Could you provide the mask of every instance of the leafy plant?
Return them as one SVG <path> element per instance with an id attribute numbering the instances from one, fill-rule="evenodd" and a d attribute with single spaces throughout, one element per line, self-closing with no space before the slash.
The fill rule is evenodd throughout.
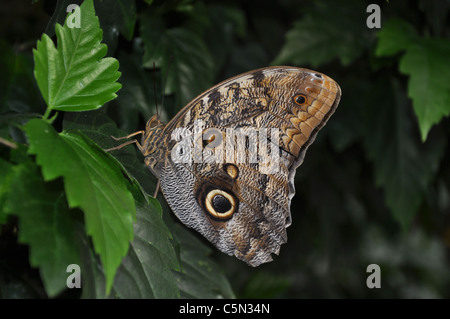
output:
<path id="1" fill-rule="evenodd" d="M 445 80 L 450 74 L 450 67 L 447 62 L 450 51 L 450 44 L 447 39 L 433 38 L 421 38 L 410 24 L 403 20 L 395 19 L 388 22 L 379 34 L 379 42 L 375 53 L 379 56 L 388 56 L 393 55 L 401 51 L 406 51 L 399 62 L 399 71 L 410 76 L 408 87 L 408 95 L 413 101 L 413 107 L 419 122 L 422 140 L 425 141 L 429 131 L 433 125 L 440 122 L 444 116 L 450 115 L 450 92 L 449 87 Z"/>
<path id="2" fill-rule="evenodd" d="M 58 113 L 49 118 L 52 111 L 87 111 L 101 108 L 104 103 L 117 97 L 116 93 L 120 88 L 118 66 L 118 61 L 110 57 L 106 58 L 107 46 L 101 43 L 102 33 L 92 0 L 86 1 L 67 18 L 63 26 L 55 24 L 58 47 L 45 33 L 33 53 L 35 62 L 34 75 L 47 107 L 41 118 L 31 119 L 21 127 L 27 136 L 28 146 L 26 151 L 32 158 L 24 154 L 14 166 L 4 160 L 6 178 L 2 190 L 4 205 L 2 211 L 2 221 L 6 221 L 9 214 L 19 216 L 19 241 L 30 246 L 30 263 L 39 269 L 48 296 L 56 296 L 66 288 L 67 266 L 71 264 L 81 264 L 80 249 L 76 236 L 76 221 L 83 217 L 86 233 L 92 240 L 93 251 L 100 257 L 101 269 L 105 279 L 106 291 L 102 291 L 97 284 L 94 290 L 97 297 L 110 293 L 118 267 L 122 264 L 118 274 L 130 272 L 135 281 L 140 275 L 146 279 L 139 282 L 150 287 L 140 287 L 136 292 L 122 288 L 129 286 L 122 280 L 127 276 L 119 276 L 113 292 L 120 297 L 176 297 L 180 294 L 171 270 L 180 269 L 170 238 L 170 234 L 161 218 L 161 210 L 154 200 L 148 198 L 133 177 L 125 178 L 127 171 L 115 158 L 105 152 L 79 129 L 65 130 L 58 133 L 52 125 Z M 47 183 L 61 178 L 63 189 L 48 189 Z M 71 27 L 68 21 L 79 18 L 81 27 Z M 34 188 L 38 189 L 28 201 L 22 201 Z M 71 211 L 78 207 L 84 215 L 74 216 Z M 136 220 L 136 199 L 139 219 L 134 230 L 133 224 Z M 138 237 L 132 242 L 134 232 Z M 24 180 L 28 181 L 24 186 L 20 185 Z M 89 288 L 84 294 L 89 297 Z M 91 253 L 90 259 L 96 259 Z"/>
<path id="3" fill-rule="evenodd" d="M 13 29 L 0 40 L 0 297 L 144 298 L 291 297 L 430 298 L 450 296 L 449 247 L 450 176 L 448 147 L 450 103 L 448 55 L 450 57 L 449 1 L 380 2 L 382 29 L 367 28 L 367 4 L 358 0 L 258 2 L 181 0 L 168 1 L 60 0 L 54 8 L 45 1 L 33 1 L 32 16 L 24 17 L 22 33 Z M 142 129 L 156 108 L 166 121 L 195 96 L 229 76 L 273 64 L 286 64 L 315 69 L 333 77 L 341 86 L 343 94 L 340 106 L 318 137 L 296 174 L 296 194 L 291 203 L 294 224 L 288 229 L 289 239 L 273 262 L 254 269 L 220 252 L 175 220 L 162 195 L 152 198 L 157 183 L 133 145 L 109 153 L 104 150 L 118 145 L 110 136 L 123 136 Z M 367 265 L 375 263 L 382 268 L 382 289 L 370 289 L 365 285 Z M 67 266 L 75 263 L 81 267 L 82 289 L 67 289 Z M 80 7 L 67 15 L 67 7 L 75 2 Z M 72 26 L 79 17 L 80 28 Z M 29 21 L 40 21 L 38 27 Z M 50 8 L 50 18 L 44 14 Z"/>

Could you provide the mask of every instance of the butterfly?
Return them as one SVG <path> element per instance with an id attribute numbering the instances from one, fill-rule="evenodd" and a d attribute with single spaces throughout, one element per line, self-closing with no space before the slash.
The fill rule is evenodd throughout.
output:
<path id="1" fill-rule="evenodd" d="M 135 143 L 142 153 L 146 165 L 158 179 L 158 184 L 169 206 L 183 224 L 199 232 L 224 253 L 235 256 L 253 267 L 272 260 L 272 254 L 279 254 L 280 246 L 288 241 L 286 229 L 291 223 L 290 203 L 295 193 L 294 178 L 297 168 L 302 164 L 307 148 L 313 143 L 319 130 L 324 126 L 339 104 L 341 93 L 339 85 L 332 79 L 324 74 L 307 69 L 287 66 L 274 66 L 250 71 L 225 80 L 199 95 L 178 112 L 174 118 L 165 125 L 157 114 L 149 119 L 144 130 L 123 137 L 128 138 L 141 134 L 141 141 L 134 139 L 113 149 Z"/>

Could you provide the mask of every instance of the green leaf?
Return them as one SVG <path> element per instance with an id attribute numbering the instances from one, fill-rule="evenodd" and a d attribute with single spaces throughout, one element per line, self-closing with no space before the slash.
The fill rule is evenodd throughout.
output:
<path id="1" fill-rule="evenodd" d="M 30 245 L 29 263 L 34 267 L 38 267 L 47 293 L 51 297 L 55 296 L 67 288 L 66 283 L 68 275 L 67 266 L 71 264 L 79 264 L 79 248 L 74 235 L 74 223 L 68 209 L 64 194 L 60 189 L 52 187 L 49 183 L 45 183 L 39 171 L 38 166 L 31 162 L 15 165 L 12 170 L 13 174 L 10 186 L 13 191 L 9 192 L 5 205 L 8 214 L 19 216 L 19 242 Z"/>
<path id="2" fill-rule="evenodd" d="M 353 144 L 357 144 L 360 140 L 365 128 L 365 123 L 361 120 L 364 109 L 361 105 L 361 96 L 365 96 L 372 87 L 372 83 L 365 81 L 361 81 L 362 75 L 358 73 L 355 73 L 342 78 L 339 82 L 342 92 L 349 92 L 344 99 L 342 99 L 337 110 L 333 116 L 333 120 L 328 121 L 323 131 L 318 138 L 318 141 L 323 138 L 327 134 L 335 149 L 340 152 Z"/>
<path id="3" fill-rule="evenodd" d="M 401 72 L 410 76 L 408 83 L 408 95 L 413 101 L 413 107 L 419 122 L 422 140 L 425 141 L 432 126 L 440 122 L 442 118 L 450 114 L 450 87 L 449 83 L 450 75 L 450 66 L 449 62 L 450 52 L 450 41 L 446 39 L 422 39 L 409 47 L 406 53 L 402 58 L 400 62 L 399 69 Z"/>
<path id="4" fill-rule="evenodd" d="M 87 113 L 80 112 L 68 113 L 64 113 L 63 129 L 68 132 L 73 131 L 80 131 L 105 149 L 108 149 L 119 145 L 117 141 L 113 140 L 110 136 L 116 136 L 118 137 L 127 135 L 126 133 L 118 129 L 114 122 L 109 118 L 100 110 Z M 135 145 L 131 145 L 114 151 L 110 152 L 123 166 L 126 173 L 130 180 L 136 180 L 141 188 L 148 194 L 154 194 L 157 180 L 145 165 L 143 157 Z"/>
<path id="5" fill-rule="evenodd" d="M 136 19 L 136 5 L 134 0 L 103 0 L 95 2 L 96 13 L 100 21 L 104 35 L 103 42 L 107 44 L 110 56 L 116 51 L 119 34 L 119 32 L 129 41 L 133 35 Z M 54 30 L 55 23 L 63 24 L 65 20 L 67 13 L 66 11 L 69 5 L 74 4 L 80 5 L 83 1 L 81 0 L 58 0 L 53 14 L 46 28 L 45 33 L 51 37 L 55 35 Z"/>
<path id="6" fill-rule="evenodd" d="M 408 101 L 406 96 L 402 95 L 400 85 L 395 81 L 389 81 L 381 80 L 375 85 L 373 90 L 366 100 L 365 144 L 369 158 L 373 161 L 375 169 L 375 184 L 384 189 L 385 202 L 392 212 L 393 216 L 401 225 L 404 230 L 408 229 L 424 198 L 426 189 L 436 172 L 445 150 L 445 140 L 440 136 L 435 136 L 434 140 L 424 144 L 420 143 L 418 136 L 414 134 L 412 118 L 408 114 Z"/>
<path id="7" fill-rule="evenodd" d="M 450 67 L 448 60 L 450 53 L 450 42 L 448 39 L 428 38 L 419 38 L 413 26 L 399 18 L 388 22 L 382 30 L 378 33 L 379 40 L 376 51 L 376 55 L 381 56 L 387 56 L 392 55 L 401 51 L 406 51 L 399 61 L 399 71 L 409 76 L 408 89 L 408 95 L 413 101 L 414 110 L 418 119 L 422 141 L 425 141 L 432 126 L 440 122 L 442 118 L 450 114 L 450 88 L 448 81 L 450 74 Z"/>
<path id="8" fill-rule="evenodd" d="M 4 104 L 8 101 L 10 88 L 12 84 L 14 76 L 14 65 L 16 61 L 16 57 L 11 46 L 4 40 L 0 40 L 0 66 L 3 70 L 2 75 L 0 78 L 0 111 L 4 111 Z"/>
<path id="9" fill-rule="evenodd" d="M 171 235 L 162 218 L 162 209 L 157 199 L 152 198 L 148 198 L 148 204 L 142 204 L 138 205 L 137 214 L 137 222 L 135 225 L 135 237 L 133 241 L 129 252 L 118 271 L 113 289 L 115 296 L 122 298 L 176 298 L 180 296 L 179 290 L 174 276 L 172 270 L 179 270 L 179 264 L 173 247 L 171 241 Z"/>
<path id="10" fill-rule="evenodd" d="M 376 56 L 388 56 L 393 55 L 408 48 L 410 44 L 418 40 L 418 36 L 417 32 L 413 26 L 405 21 L 401 19 L 392 19 L 385 23 L 385 24 L 377 34 L 378 40 L 377 46 L 375 52 Z"/>
<path id="11" fill-rule="evenodd" d="M 421 19 L 425 19 L 422 23 L 431 29 L 431 33 L 437 36 L 445 34 L 446 27 L 448 27 L 447 17 L 450 10 L 450 0 L 439 1 L 441 0 L 419 0 L 418 5 L 422 12 Z"/>
<path id="12" fill-rule="evenodd" d="M 104 35 L 104 41 L 108 46 L 109 54 L 114 53 L 116 49 L 119 36 L 119 33 L 123 35 L 128 41 L 132 40 L 134 32 L 137 15 L 136 14 L 136 4 L 134 0 L 105 0 L 96 3 L 96 11 L 100 21 Z"/>
<path id="13" fill-rule="evenodd" d="M 181 266 L 181 271 L 175 273 L 181 293 L 183 298 L 234 298 L 235 296 L 229 283 L 224 274 L 222 269 L 207 256 L 211 254 L 210 248 L 205 245 L 198 239 L 187 229 L 179 224 L 174 224 L 172 229 L 174 236 L 179 241 L 182 265 Z"/>
<path id="14" fill-rule="evenodd" d="M 5 209 L 5 203 L 11 190 L 11 180 L 14 175 L 12 169 L 13 165 L 4 159 L 0 158 L 0 176 L 3 176 L 0 180 L 0 225 L 6 222 L 8 213 Z"/>
<path id="15" fill-rule="evenodd" d="M 289 278 L 284 274 L 273 274 L 269 272 L 262 271 L 258 271 L 253 274 L 249 279 L 242 297 L 243 299 L 250 298 L 267 299 L 271 298 L 275 298 L 279 295 L 287 291 L 290 285 Z"/>
<path id="16" fill-rule="evenodd" d="M 122 85 L 116 81 L 120 76 L 118 60 L 111 58 L 103 58 L 107 51 L 106 45 L 100 43 L 102 39 L 102 31 L 95 13 L 92 0 L 85 0 L 80 8 L 80 28 L 75 27 L 71 28 L 67 25 L 67 21 L 71 20 L 70 14 L 64 26 L 57 24 L 55 26 L 58 43 L 57 49 L 51 40 L 45 33 L 37 44 L 37 49 L 33 49 L 35 64 L 34 74 L 43 97 L 50 109 L 68 111 L 85 111 L 100 108 L 103 104 L 117 96 L 115 93 Z"/>
<path id="17" fill-rule="evenodd" d="M 10 195 L 14 190 L 11 185 L 12 181 L 15 179 L 16 173 L 14 170 L 14 164 L 22 164 L 30 161 L 29 157 L 26 153 L 28 149 L 23 145 L 18 143 L 16 148 L 10 150 L 8 161 L 0 157 L 0 176 L 2 177 L 0 180 L 0 225 L 7 221 L 8 211 L 6 204 Z M 0 233 L 1 235 L 1 228 Z"/>
<path id="18" fill-rule="evenodd" d="M 363 14 L 366 10 L 366 5 L 361 1 L 347 1 L 345 5 L 339 2 L 333 1 L 315 1 L 311 8 L 307 8 L 304 16 L 299 20 L 295 22 L 293 29 L 286 34 L 286 42 L 278 55 L 272 63 L 273 65 L 286 64 L 290 63 L 301 66 L 309 63 L 312 67 L 316 67 L 338 58 L 344 66 L 348 65 L 361 55 L 364 49 L 369 46 L 372 41 L 372 35 L 369 28 L 365 28 L 366 22 L 366 16 Z"/>
<path id="19" fill-rule="evenodd" d="M 240 73 L 244 70 L 250 70 L 259 68 L 267 66 L 270 62 L 270 58 L 268 57 L 267 53 L 261 43 L 253 42 L 248 42 L 238 46 L 234 46 L 231 50 L 229 59 L 229 63 L 232 64 L 226 68 L 226 74 L 230 77 Z"/>
<path id="20" fill-rule="evenodd" d="M 115 103 L 117 106 L 117 112 L 119 113 L 118 124 L 121 128 L 129 132 L 136 129 L 140 123 L 141 119 L 147 120 L 156 113 L 156 105 L 158 97 L 155 97 L 155 76 L 154 71 L 149 72 L 142 67 L 142 56 L 139 54 L 125 54 L 120 53 L 119 58 L 121 64 L 123 87 Z M 159 114 L 163 119 L 165 116 L 165 109 L 160 109 Z M 159 87 L 158 79 L 157 83 Z"/>
<path id="21" fill-rule="evenodd" d="M 18 53 L 14 51 L 12 46 L 4 41 L 0 40 L 0 69 L 3 70 L 0 80 L 0 113 L 9 112 L 43 112 L 45 105 L 34 77 L 33 72 L 33 61 L 31 55 L 23 53 Z"/>
<path id="22" fill-rule="evenodd" d="M 206 30 L 206 37 L 208 40 L 208 47 L 214 59 L 214 66 L 216 75 L 226 62 L 227 57 L 234 46 L 234 38 L 239 37 L 243 38 L 245 36 L 247 25 L 246 26 L 247 21 L 243 11 L 232 5 L 218 4 L 211 3 L 208 7 L 208 15 L 210 19 L 210 24 Z"/>
<path id="23" fill-rule="evenodd" d="M 165 94 L 175 93 L 177 108 L 181 108 L 197 95 L 211 86 L 214 73 L 214 65 L 211 54 L 201 37 L 187 29 L 177 28 L 165 30 L 162 34 L 154 32 L 152 25 L 141 19 L 143 24 L 141 32 L 146 51 L 143 60 L 144 67 L 152 67 L 154 62 L 161 69 L 163 74 L 168 74 L 167 83 L 165 90 Z"/>
<path id="24" fill-rule="evenodd" d="M 171 242 L 171 235 L 161 217 L 161 207 L 156 199 L 148 198 L 149 203 L 137 203 L 137 221 L 135 225 L 135 236 L 128 254 L 117 273 L 110 298 L 137 298 L 141 299 L 154 298 L 179 298 L 179 290 L 172 270 L 179 270 L 178 261 Z M 95 257 L 89 254 L 89 249 L 84 248 L 84 252 L 88 252 L 83 261 L 85 265 L 84 270 L 90 281 L 84 287 L 83 298 L 105 298 L 104 292 L 99 289 L 103 284 L 104 280 L 99 263 Z"/>
<path id="25" fill-rule="evenodd" d="M 85 216 L 87 233 L 92 237 L 95 250 L 100 256 L 105 271 L 107 291 L 111 288 L 116 271 L 127 251 L 133 236 L 133 223 L 135 211 L 134 200 L 127 188 L 126 183 L 119 166 L 114 160 L 91 141 L 81 135 L 72 133 L 64 133 L 57 134 L 51 125 L 42 120 L 34 119 L 25 124 L 25 128 L 30 144 L 29 153 L 37 155 L 36 161 L 41 166 L 44 179 L 48 181 L 63 176 L 67 200 L 70 207 L 80 207 L 84 212 Z"/>

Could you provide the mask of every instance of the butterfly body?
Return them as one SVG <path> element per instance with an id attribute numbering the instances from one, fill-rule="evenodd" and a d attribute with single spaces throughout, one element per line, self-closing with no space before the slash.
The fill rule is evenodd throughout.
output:
<path id="1" fill-rule="evenodd" d="M 287 241 L 286 229 L 291 223 L 290 202 L 295 193 L 294 180 L 296 168 L 302 163 L 306 150 L 338 105 L 341 94 L 338 84 L 326 75 L 310 70 L 292 67 L 270 67 L 245 73 L 222 82 L 197 97 L 179 112 L 168 124 L 164 125 L 156 115 L 149 120 L 140 145 L 147 166 L 160 181 L 162 193 L 175 214 L 185 225 L 198 231 L 222 251 L 255 266 L 272 260 L 271 254 L 278 254 L 281 245 Z"/>

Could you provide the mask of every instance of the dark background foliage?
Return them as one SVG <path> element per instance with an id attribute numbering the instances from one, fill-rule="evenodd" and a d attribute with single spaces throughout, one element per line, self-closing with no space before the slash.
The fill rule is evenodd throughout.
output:
<path id="1" fill-rule="evenodd" d="M 450 155 L 448 146 L 450 102 L 449 70 L 449 0 L 381 1 L 381 29 L 366 27 L 367 6 L 375 1 L 340 0 L 300 1 L 291 0 L 269 1 L 200 1 L 190 0 L 104 1 L 96 0 L 94 4 L 109 55 L 119 60 L 122 86 L 117 98 L 98 111 L 63 114 L 53 123 L 57 130 L 78 128 L 104 148 L 114 146 L 104 127 L 116 125 L 123 135 L 143 129 L 146 121 L 158 107 L 167 121 L 191 99 L 214 84 L 239 73 L 275 64 L 285 64 L 315 69 L 332 77 L 340 84 L 343 94 L 339 108 L 309 150 L 296 176 L 296 193 L 291 206 L 293 224 L 288 230 L 289 239 L 273 262 L 254 268 L 221 253 L 192 232 L 183 232 L 167 206 L 162 195 L 157 196 L 164 209 L 164 219 L 173 233 L 178 258 L 188 264 L 198 255 L 210 254 L 216 271 L 225 273 L 225 278 L 210 276 L 206 279 L 177 273 L 178 282 L 193 286 L 226 279 L 237 297 L 256 298 L 450 298 L 449 254 L 450 240 Z M 44 113 L 45 105 L 34 80 L 32 50 L 43 32 L 54 37 L 54 22 L 63 23 L 67 5 L 77 1 L 2 1 L 0 27 L 1 64 L 0 87 L 0 110 L 5 116 L 0 121 L 0 136 L 23 144 L 26 140 L 24 133 L 9 123 L 21 121 L 21 114 Z M 17 243 L 17 219 L 11 218 L 4 222 L 0 236 L 0 297 L 46 297 L 38 271 L 28 265 L 28 247 Z M 119 151 L 116 156 L 149 194 L 153 193 L 156 181 L 146 170 L 138 153 L 129 149 Z M 381 268 L 381 289 L 368 289 L 366 267 L 377 263 Z M 179 286 L 183 297 L 213 296 L 189 292 L 200 291 Z M 96 296 L 95 287 L 88 286 L 83 296 Z M 9 148 L 0 144 L 0 156 L 8 158 Z M 120 267 L 116 280 L 121 280 L 126 272 Z M 78 292 L 66 292 L 60 296 L 78 297 Z M 224 291 L 228 283 L 218 283 Z M 183 241 L 189 246 L 184 250 Z"/>

